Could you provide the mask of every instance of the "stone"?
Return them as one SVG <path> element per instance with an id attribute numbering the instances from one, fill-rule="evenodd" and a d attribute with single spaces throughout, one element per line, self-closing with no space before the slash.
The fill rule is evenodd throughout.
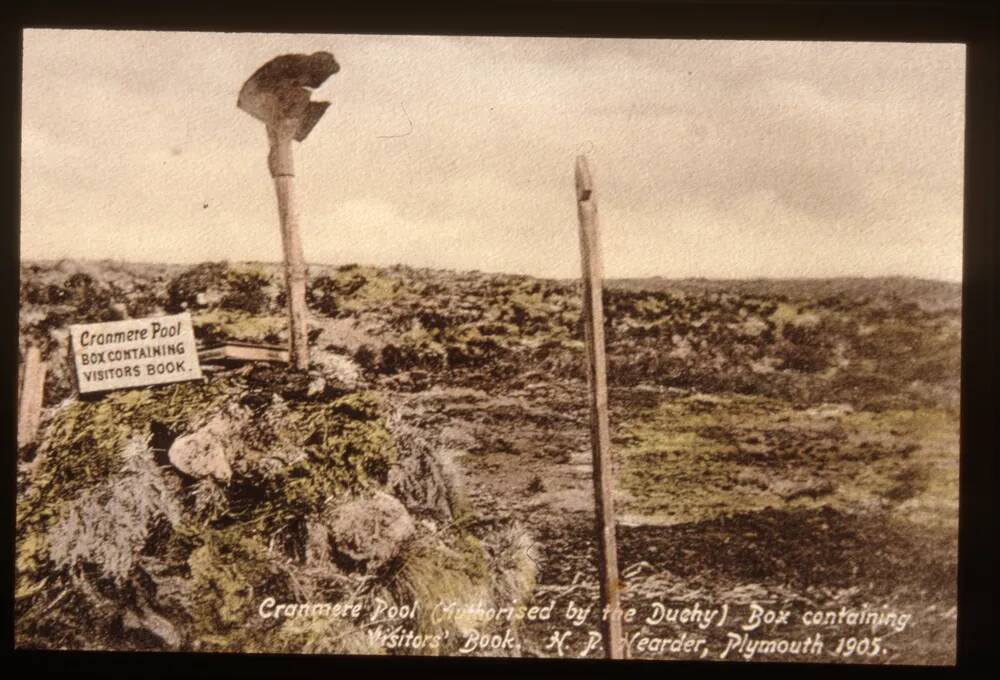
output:
<path id="1" fill-rule="evenodd" d="M 326 388 L 326 380 L 321 376 L 315 376 L 309 384 L 307 388 L 307 397 L 313 398 L 323 394 Z"/>
<path id="2" fill-rule="evenodd" d="M 360 366 L 351 358 L 335 352 L 325 351 L 327 352 L 316 352 L 313 362 L 329 383 L 340 386 L 346 390 L 356 390 L 363 382 Z"/>
<path id="3" fill-rule="evenodd" d="M 228 483 L 232 476 L 232 471 L 227 454 L 234 440 L 232 420 L 226 415 L 221 414 L 216 416 L 196 431 L 175 439 L 168 451 L 168 459 L 172 465 L 182 472 L 194 478 L 210 477 L 222 483 Z"/>
<path id="4" fill-rule="evenodd" d="M 218 305 L 221 301 L 223 297 L 223 293 L 220 291 L 204 291 L 202 292 L 198 292 L 195 297 L 195 305 L 198 307 L 206 307 Z"/>
<path id="5" fill-rule="evenodd" d="M 122 615 L 122 624 L 124 628 L 131 630 L 142 631 L 156 637 L 169 649 L 179 649 L 181 642 L 181 637 L 172 623 L 164 617 L 144 606 L 139 612 L 128 610 Z"/>
<path id="6" fill-rule="evenodd" d="M 394 497 L 382 491 L 373 491 L 353 497 L 332 506 L 324 513 L 323 524 L 327 532 L 331 555 L 345 565 L 367 573 L 375 572 L 399 554 L 402 545 L 414 535 L 416 528 L 414 520 L 401 502 Z M 317 538 L 321 533 L 314 528 L 312 537 Z M 314 555 L 321 552 L 314 544 L 312 551 Z"/>

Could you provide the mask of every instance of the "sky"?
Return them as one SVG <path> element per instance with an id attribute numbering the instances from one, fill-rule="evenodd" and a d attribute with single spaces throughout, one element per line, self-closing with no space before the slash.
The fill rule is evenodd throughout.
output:
<path id="1" fill-rule="evenodd" d="M 280 261 L 282 254 L 274 187 L 266 166 L 267 140 L 263 125 L 235 107 L 240 86 L 259 66 L 280 53 L 331 51 L 342 68 L 312 95 L 332 104 L 306 141 L 294 144 L 303 249 L 308 263 L 416 266 L 565 278 L 580 275 L 573 169 L 576 155 L 586 153 L 594 178 L 607 277 L 714 278 L 901 275 L 961 281 L 965 48 L 952 44 L 712 41 L 704 40 L 199 33 L 30 29 L 23 36 L 20 256 L 24 259 L 89 258 L 147 262 Z"/>

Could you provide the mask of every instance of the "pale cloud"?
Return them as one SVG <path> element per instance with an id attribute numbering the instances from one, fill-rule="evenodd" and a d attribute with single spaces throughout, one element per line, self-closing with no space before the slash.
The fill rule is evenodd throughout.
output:
<path id="1" fill-rule="evenodd" d="M 964 47 L 947 45 L 397 36 L 233 34 L 32 30 L 25 33 L 22 147 L 22 257 L 97 257 L 176 262 L 281 258 L 275 201 L 265 164 L 266 140 L 260 124 L 234 107 L 239 85 L 258 65 L 281 52 L 331 50 L 343 68 L 316 93 L 333 104 L 310 138 L 296 149 L 306 257 L 313 262 L 417 265 L 566 277 L 579 273 L 571 166 L 576 153 L 588 152 L 598 185 L 607 273 L 612 276 L 805 276 L 902 274 L 958 280 L 961 276 Z"/>

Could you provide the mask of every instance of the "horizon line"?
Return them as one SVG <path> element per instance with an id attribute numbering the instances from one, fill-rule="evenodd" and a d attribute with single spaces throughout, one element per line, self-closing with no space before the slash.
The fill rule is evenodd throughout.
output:
<path id="1" fill-rule="evenodd" d="M 659 274 L 640 275 L 605 276 L 604 281 L 643 280 L 684 281 L 689 280 L 720 281 L 792 281 L 796 280 L 811 281 L 854 279 L 874 280 L 895 279 L 906 279 L 939 283 L 963 285 L 963 279 L 933 278 L 912 274 L 887 273 L 875 275 L 855 274 L 770 276 L 766 275 L 728 276 L 697 275 L 671 276 Z M 282 261 L 248 260 L 205 260 L 193 262 L 164 262 L 129 260 L 110 258 L 61 257 L 57 258 L 19 258 L 19 264 L 57 264 L 63 261 L 91 263 L 116 263 L 122 265 L 189 267 L 210 263 L 267 265 L 279 267 L 283 266 Z M 338 264 L 322 262 L 306 262 L 306 266 L 341 268 L 350 266 L 386 269 L 401 267 L 415 270 L 492 275 L 520 276 L 534 279 L 564 282 L 578 279 L 579 277 L 544 276 L 508 271 L 492 271 L 476 269 L 452 269 L 413 265 L 400 262 L 389 265 L 380 265 L 352 262 Z"/>

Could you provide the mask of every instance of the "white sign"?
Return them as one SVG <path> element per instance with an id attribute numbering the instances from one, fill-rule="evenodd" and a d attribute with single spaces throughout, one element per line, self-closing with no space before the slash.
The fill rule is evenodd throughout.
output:
<path id="1" fill-rule="evenodd" d="M 202 378 L 190 315 L 184 312 L 178 315 L 100 323 L 71 325 L 70 332 L 79 393 L 87 393 L 198 379 Z"/>

